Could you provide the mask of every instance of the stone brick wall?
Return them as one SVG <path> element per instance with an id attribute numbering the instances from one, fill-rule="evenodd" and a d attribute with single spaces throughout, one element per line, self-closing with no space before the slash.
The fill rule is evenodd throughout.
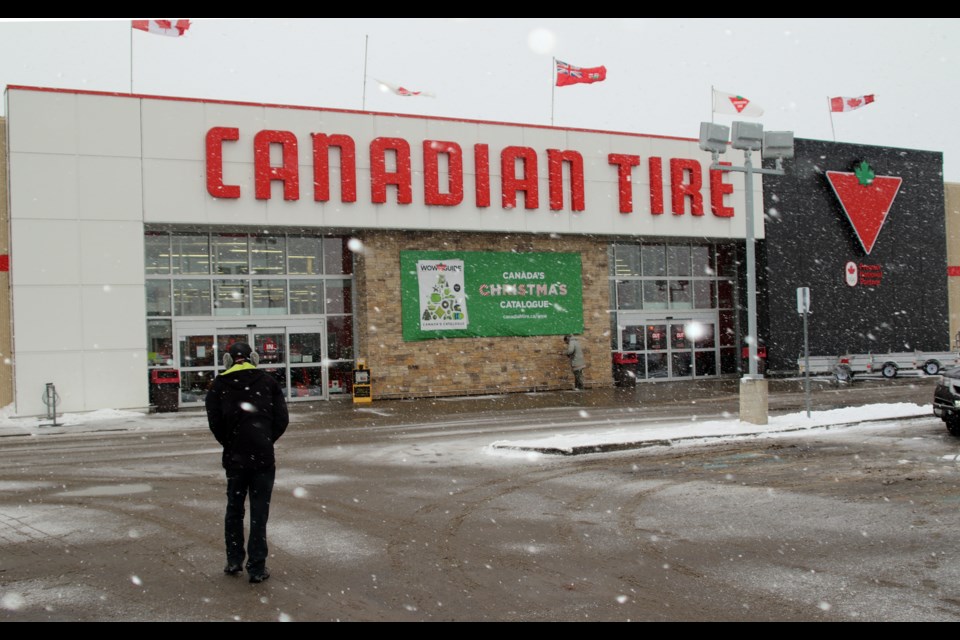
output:
<path id="1" fill-rule="evenodd" d="M 947 266 L 955 269 L 960 267 L 960 183 L 945 183 L 945 212 L 947 235 Z M 955 275 L 951 274 L 948 280 L 948 292 L 950 325 L 951 349 L 960 349 L 960 295 L 960 275 Z"/>
<path id="2" fill-rule="evenodd" d="M 613 385 L 611 370 L 607 241 L 581 237 L 551 237 L 544 235 L 463 234 L 377 231 L 360 235 L 364 248 L 356 264 L 358 358 L 365 358 L 373 374 L 374 397 L 390 398 L 480 394 L 573 388 L 573 380 L 561 336 L 466 338 L 403 342 L 401 312 L 400 252 L 408 250 L 437 251 L 541 252 L 580 252 L 583 269 L 584 331 L 581 340 L 587 362 L 585 381 L 588 387 Z"/>

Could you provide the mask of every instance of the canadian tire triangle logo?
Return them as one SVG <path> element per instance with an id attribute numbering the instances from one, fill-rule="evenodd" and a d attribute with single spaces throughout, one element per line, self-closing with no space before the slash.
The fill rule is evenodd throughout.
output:
<path id="1" fill-rule="evenodd" d="M 866 254 L 870 254 L 889 213 L 890 209 L 902 183 L 902 178 L 893 176 L 876 176 L 867 162 L 861 162 L 853 172 L 826 171 L 827 177 Z"/>
<path id="2" fill-rule="evenodd" d="M 742 113 L 745 108 L 747 107 L 750 101 L 742 96 L 734 96 L 730 98 L 730 101 L 738 113 Z"/>

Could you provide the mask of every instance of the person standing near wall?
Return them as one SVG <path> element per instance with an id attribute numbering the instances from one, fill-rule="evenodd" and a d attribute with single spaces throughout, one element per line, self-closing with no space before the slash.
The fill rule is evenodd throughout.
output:
<path id="1" fill-rule="evenodd" d="M 576 390 L 584 390 L 583 371 L 585 368 L 585 361 L 582 348 L 577 338 L 571 335 L 564 335 L 564 342 L 566 345 L 565 355 L 569 358 L 571 367 L 574 377 L 574 385 Z"/>
<path id="2" fill-rule="evenodd" d="M 271 577 L 266 565 L 268 551 L 266 535 L 270 503 L 275 477 L 275 461 L 274 444 L 284 433 L 290 421 L 283 390 L 274 377 L 256 368 L 260 357 L 247 343 L 238 342 L 231 345 L 223 359 L 225 371 L 216 377 L 206 397 L 205 404 L 210 430 L 223 447 L 222 462 L 227 478 L 227 505 L 225 517 L 226 574 L 236 576 L 242 572 L 245 558 L 250 583 L 259 583 Z M 248 494 L 250 506 L 250 535 L 244 550 L 244 525 L 245 505 Z"/>

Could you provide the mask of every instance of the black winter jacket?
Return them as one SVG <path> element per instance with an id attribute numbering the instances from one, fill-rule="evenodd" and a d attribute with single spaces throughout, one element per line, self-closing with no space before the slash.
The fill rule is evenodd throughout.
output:
<path id="1" fill-rule="evenodd" d="M 222 465 L 226 469 L 265 469 L 275 465 L 274 444 L 284 433 L 289 423 L 289 416 L 282 388 L 274 378 L 248 364 L 230 368 L 216 377 L 206 397 L 205 403 L 209 427 L 216 439 L 223 447 Z"/>

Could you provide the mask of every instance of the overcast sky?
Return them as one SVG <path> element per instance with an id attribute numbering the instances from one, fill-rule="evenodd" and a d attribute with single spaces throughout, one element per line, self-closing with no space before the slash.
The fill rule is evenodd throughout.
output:
<path id="1" fill-rule="evenodd" d="M 0 23 L 0 83 L 47 87 L 379 111 L 641 133 L 696 138 L 700 122 L 711 119 L 711 88 L 743 95 L 766 111 L 758 120 L 768 130 L 792 130 L 797 137 L 943 151 L 946 182 L 960 182 L 960 127 L 955 114 L 960 86 L 960 18 L 776 18 L 474 18 L 191 18 L 192 26 L 183 38 L 168 38 L 131 30 L 129 19 L 2 19 Z M 584 67 L 607 66 L 605 82 L 554 88 L 553 58 Z M 876 102 L 851 113 L 829 114 L 827 97 L 875 94 Z M 436 96 L 404 98 L 382 90 L 376 79 Z M 717 114 L 714 121 L 728 125 L 735 117 Z"/>

